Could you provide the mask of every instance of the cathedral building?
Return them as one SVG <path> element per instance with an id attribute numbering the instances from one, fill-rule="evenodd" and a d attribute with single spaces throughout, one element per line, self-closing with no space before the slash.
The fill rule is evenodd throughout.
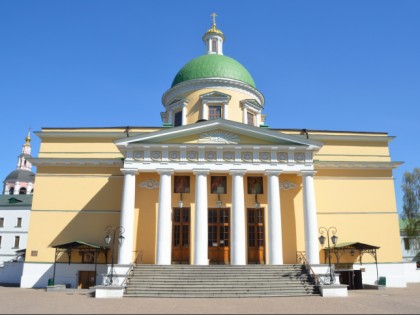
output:
<path id="1" fill-rule="evenodd" d="M 30 159 L 37 167 L 36 190 L 33 199 L 25 265 L 21 282 L 21 287 L 43 287 L 54 276 L 57 282 L 70 283 L 73 288 L 79 286 L 86 272 L 94 272 L 96 284 L 102 283 L 101 273 L 113 258 L 107 250 L 104 240 L 106 226 L 123 242 L 115 245 L 115 263 L 122 274 L 133 262 L 162 265 L 179 264 L 204 265 L 215 264 L 238 265 L 254 264 L 277 265 L 296 263 L 302 254 L 313 267 L 327 262 L 326 245 L 320 245 L 319 237 L 338 237 L 331 260 L 334 264 L 362 270 L 364 283 L 376 283 L 379 276 L 386 276 L 388 286 L 406 286 L 409 267 L 402 262 L 398 220 L 392 171 L 402 163 L 391 160 L 388 144 L 395 138 L 384 132 L 336 131 L 269 128 L 265 122 L 265 99 L 251 75 L 243 65 L 223 53 L 224 35 L 214 21 L 202 38 L 205 49 L 204 54 L 186 63 L 175 76 L 172 83 L 162 97 L 162 127 L 45 128 L 35 133 L 41 140 L 38 157 Z M 91 248 L 94 256 L 70 252 L 78 246 L 86 251 Z"/>

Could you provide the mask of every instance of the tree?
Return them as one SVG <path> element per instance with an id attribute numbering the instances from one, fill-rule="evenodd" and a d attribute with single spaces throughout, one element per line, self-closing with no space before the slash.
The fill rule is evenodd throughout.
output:
<path id="1" fill-rule="evenodd" d="M 403 182 L 401 187 L 404 193 L 403 200 L 403 214 L 402 216 L 405 222 L 403 229 L 407 238 L 412 239 L 418 239 L 420 235 L 420 168 L 414 168 L 413 173 L 405 172 L 403 176 Z"/>

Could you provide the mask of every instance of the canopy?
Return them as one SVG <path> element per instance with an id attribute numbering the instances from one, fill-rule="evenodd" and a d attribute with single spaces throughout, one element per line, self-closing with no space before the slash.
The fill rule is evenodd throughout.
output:
<path id="1" fill-rule="evenodd" d="M 52 246 L 53 248 L 60 249 L 81 249 L 85 248 L 98 249 L 104 249 L 104 248 L 95 244 L 85 242 L 81 241 L 73 241 L 68 243 L 57 245 Z"/>
<path id="2" fill-rule="evenodd" d="M 56 265 L 58 256 L 62 253 L 66 253 L 68 256 L 68 264 L 72 263 L 71 262 L 71 258 L 72 250 L 83 254 L 82 263 L 90 263 L 94 262 L 95 266 L 95 284 L 96 282 L 97 258 L 99 253 L 103 252 L 105 256 L 105 261 L 107 258 L 108 247 L 104 247 L 94 244 L 82 241 L 72 241 L 67 243 L 56 245 L 50 246 L 54 248 L 56 252 L 55 255 L 53 274 L 53 284 L 55 283 Z"/>
<path id="3" fill-rule="evenodd" d="M 348 242 L 346 243 L 340 243 L 334 246 L 333 248 L 340 249 L 355 249 L 360 251 L 362 250 L 366 250 L 379 249 L 380 247 L 368 244 L 357 242 Z"/>
<path id="4" fill-rule="evenodd" d="M 377 274 L 378 279 L 377 252 L 380 247 L 373 245 L 368 244 L 359 242 L 348 242 L 344 243 L 340 243 L 332 247 L 324 248 L 325 256 L 325 262 L 329 254 L 328 251 L 332 251 L 336 257 L 336 263 L 339 263 L 340 256 L 347 252 L 354 256 L 357 250 L 359 253 L 359 257 L 360 265 L 362 265 L 362 258 L 363 254 L 368 253 L 374 257 L 376 266 Z"/>

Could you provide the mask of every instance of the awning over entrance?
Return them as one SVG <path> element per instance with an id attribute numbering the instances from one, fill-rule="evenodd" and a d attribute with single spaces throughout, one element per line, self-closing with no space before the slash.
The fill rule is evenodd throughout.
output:
<path id="1" fill-rule="evenodd" d="M 325 258 L 325 262 L 326 262 L 328 255 L 329 250 L 335 254 L 337 265 L 339 262 L 339 260 L 342 255 L 347 253 L 353 256 L 358 254 L 360 265 L 362 265 L 362 258 L 365 253 L 371 254 L 374 257 L 377 271 L 377 276 L 378 278 L 377 255 L 377 251 L 380 247 L 373 245 L 368 244 L 359 242 L 349 242 L 345 243 L 340 243 L 332 247 L 328 248 L 324 248 Z"/>
<path id="2" fill-rule="evenodd" d="M 53 248 L 60 249 L 77 249 L 75 248 L 81 249 L 85 248 L 98 249 L 103 249 L 105 248 L 95 244 L 94 244 L 81 241 L 73 241 L 68 243 L 57 245 L 52 246 Z"/>
<path id="3" fill-rule="evenodd" d="M 79 252 L 82 256 L 82 263 L 95 263 L 95 284 L 96 282 L 96 276 L 97 262 L 98 254 L 103 252 L 106 260 L 108 248 L 100 246 L 95 244 L 82 241 L 72 241 L 67 243 L 56 245 L 50 246 L 55 249 L 55 256 L 53 276 L 53 285 L 55 282 L 55 275 L 57 259 L 62 253 L 66 253 L 68 256 L 68 264 L 72 263 L 71 262 L 71 256 L 73 251 Z"/>

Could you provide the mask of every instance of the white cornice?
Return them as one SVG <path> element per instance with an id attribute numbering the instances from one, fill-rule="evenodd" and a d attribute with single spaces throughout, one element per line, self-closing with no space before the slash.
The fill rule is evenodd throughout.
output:
<path id="1" fill-rule="evenodd" d="M 204 79 L 187 80 L 189 81 L 182 82 L 176 85 L 165 92 L 162 97 L 162 103 L 165 107 L 176 98 L 185 93 L 193 90 L 208 89 L 215 89 L 220 88 L 225 89 L 229 89 L 245 93 L 251 96 L 257 97 L 262 108 L 264 105 L 264 96 L 259 91 L 248 84 L 241 81 L 231 79 L 221 78 L 202 78 Z"/>
<path id="2" fill-rule="evenodd" d="M 126 136 L 126 132 L 99 132 L 95 131 L 89 132 L 83 131 L 85 132 L 57 132 L 54 131 L 50 132 L 35 132 L 35 133 L 38 137 L 42 139 L 51 138 L 115 138 L 117 139 Z M 137 134 L 141 134 L 140 131 L 139 133 L 135 133 Z"/>
<path id="3" fill-rule="evenodd" d="M 368 142 L 387 142 L 387 143 L 391 141 L 395 138 L 394 136 L 372 135 L 331 135 L 313 134 L 309 133 L 309 139 L 310 139 L 322 142 L 323 141 L 347 141 Z"/>
<path id="4" fill-rule="evenodd" d="M 402 162 L 363 162 L 353 161 L 355 162 L 349 161 L 318 161 L 314 160 L 315 169 L 375 169 L 379 170 L 388 169 L 394 169 L 398 167 L 404 163 Z"/>
<path id="5" fill-rule="evenodd" d="M 32 163 L 37 166 L 79 166 L 102 167 L 106 167 L 115 166 L 122 167 L 123 163 L 121 158 L 111 159 L 86 158 L 31 158 Z"/>

